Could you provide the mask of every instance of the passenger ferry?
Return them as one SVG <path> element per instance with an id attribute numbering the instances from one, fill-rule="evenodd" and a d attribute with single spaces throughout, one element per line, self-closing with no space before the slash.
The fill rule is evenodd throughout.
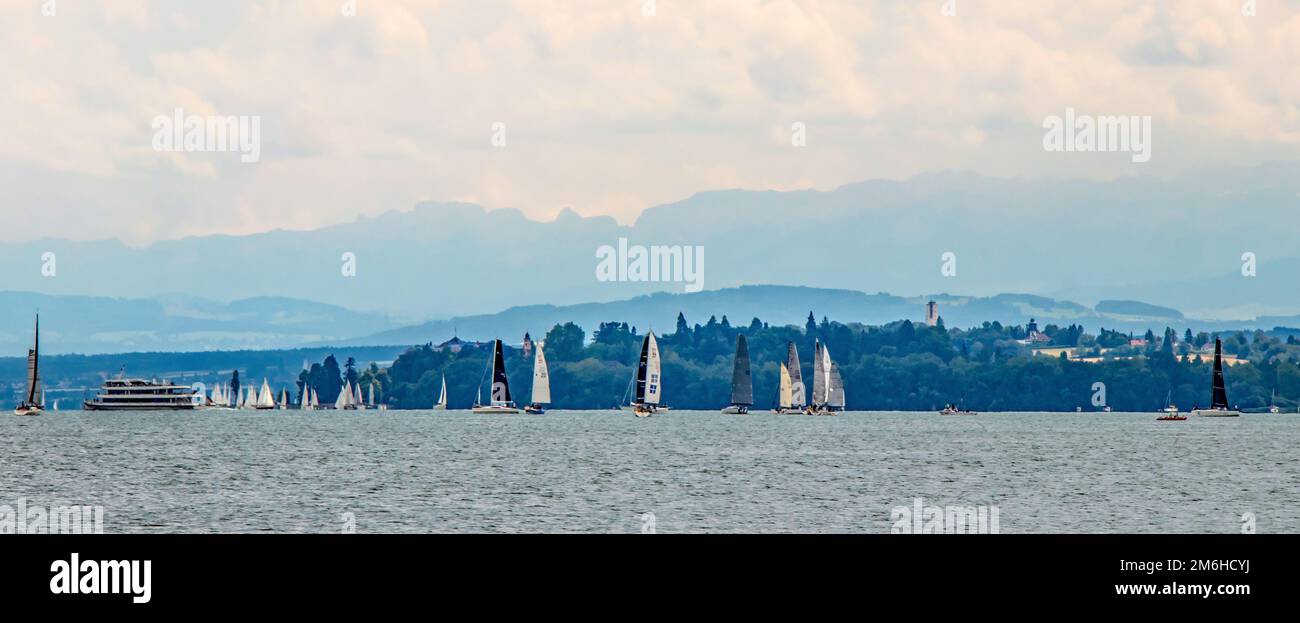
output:
<path id="1" fill-rule="evenodd" d="M 151 380 L 119 378 L 105 381 L 100 391 L 94 398 L 83 402 L 83 409 L 90 411 L 135 411 L 158 410 L 191 410 L 195 409 L 194 392 L 192 387 Z"/>

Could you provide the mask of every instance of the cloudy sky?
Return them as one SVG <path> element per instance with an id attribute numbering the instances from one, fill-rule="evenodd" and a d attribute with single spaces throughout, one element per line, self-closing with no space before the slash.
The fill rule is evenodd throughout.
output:
<path id="1" fill-rule="evenodd" d="M 1296 159 L 1300 154 L 1300 0 L 954 0 L 956 15 L 945 15 L 946 0 L 270 0 L 257 2 L 0 0 L 0 48 L 6 92 L 0 104 L 7 131 L 0 145 L 0 240 L 50 236 L 84 239 L 116 237 L 134 244 L 195 234 L 314 228 L 440 199 L 519 209 L 543 220 L 565 208 L 631 223 L 642 209 L 714 188 L 825 189 L 869 178 L 898 178 L 954 168 L 998 176 L 1113 178 Z M 1069 108 L 1092 115 L 1151 115 L 1152 161 L 1137 165 L 1125 154 L 1045 153 L 1043 119 Z M 256 115 L 261 122 L 261 159 L 250 164 L 229 153 L 173 153 L 154 150 L 152 120 L 178 108 L 198 115 Z M 792 146 L 792 126 L 806 127 L 806 147 Z"/>

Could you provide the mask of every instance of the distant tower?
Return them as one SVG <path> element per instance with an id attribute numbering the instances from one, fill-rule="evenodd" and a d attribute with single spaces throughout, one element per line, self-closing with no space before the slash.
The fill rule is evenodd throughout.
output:
<path id="1" fill-rule="evenodd" d="M 937 303 L 933 301 L 929 301 L 926 305 L 926 316 L 925 321 L 927 325 L 932 327 L 937 326 L 939 317 L 937 309 Z"/>
<path id="2" fill-rule="evenodd" d="M 526 359 L 532 356 L 533 343 L 528 332 L 526 332 L 523 340 L 522 349 L 522 356 Z"/>

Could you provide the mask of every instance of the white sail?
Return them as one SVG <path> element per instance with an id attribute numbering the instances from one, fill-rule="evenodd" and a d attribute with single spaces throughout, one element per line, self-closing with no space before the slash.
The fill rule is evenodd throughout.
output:
<path id="1" fill-rule="evenodd" d="M 793 403 L 792 380 L 787 366 L 783 361 L 780 365 L 780 375 L 778 399 L 778 408 L 783 409 L 793 408 Z"/>
<path id="2" fill-rule="evenodd" d="M 349 399 L 352 405 L 359 409 L 365 409 L 365 404 L 362 398 L 362 392 L 359 381 L 358 383 L 354 388 L 354 395 Z"/>
<path id="3" fill-rule="evenodd" d="M 305 410 L 311 407 L 311 389 L 304 383 L 304 385 L 300 397 L 300 408 Z"/>
<path id="4" fill-rule="evenodd" d="M 818 340 L 815 344 L 814 358 L 813 389 L 810 399 L 811 406 L 823 406 L 826 402 L 826 395 L 828 388 L 828 368 L 825 350 L 822 344 Z"/>
<path id="5" fill-rule="evenodd" d="M 318 398 L 318 394 L 313 387 L 310 391 L 310 405 L 312 409 L 316 409 L 319 405 Z"/>
<path id="6" fill-rule="evenodd" d="M 645 404 L 659 404 L 661 396 L 661 357 L 653 331 L 648 334 L 648 346 L 646 356 L 646 381 L 644 399 Z"/>
<path id="7" fill-rule="evenodd" d="M 271 408 L 275 406 L 275 401 L 267 380 L 264 378 L 263 384 L 257 398 L 256 406 L 263 408 Z"/>
<path id="8" fill-rule="evenodd" d="M 541 344 L 537 344 L 536 349 L 532 393 L 532 403 L 540 405 L 545 404 L 549 404 L 551 400 L 549 381 L 549 373 L 546 361 Z"/>
<path id="9" fill-rule="evenodd" d="M 370 406 L 375 406 L 375 397 L 374 392 L 375 384 L 373 381 L 368 388 L 367 404 Z"/>
<path id="10" fill-rule="evenodd" d="M 350 405 L 351 391 L 350 382 L 345 382 L 345 387 L 342 388 L 335 403 L 335 409 L 341 410 Z"/>
<path id="11" fill-rule="evenodd" d="M 441 382 L 441 389 L 439 397 L 435 405 L 435 409 L 446 409 L 447 405 L 447 389 L 445 375 L 444 375 Z"/>
<path id="12" fill-rule="evenodd" d="M 828 406 L 841 409 L 845 408 L 846 402 L 846 393 L 840 373 L 838 365 L 832 362 L 829 367 L 828 397 L 827 402 Z"/>

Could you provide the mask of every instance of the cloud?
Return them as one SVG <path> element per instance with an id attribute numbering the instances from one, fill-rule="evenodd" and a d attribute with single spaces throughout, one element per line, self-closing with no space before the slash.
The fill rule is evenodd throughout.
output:
<path id="1" fill-rule="evenodd" d="M 654 17 L 642 13 L 642 2 L 598 0 L 356 1 L 356 16 L 342 15 L 342 0 L 289 0 L 251 4 L 125 1 L 60 4 L 57 18 L 40 17 L 38 3 L 4 3 L 0 51 L 12 66 L 0 112 L 11 123 L 0 156 L 17 186 L 0 189 L 4 216 L 31 222 L 37 234 L 87 238 L 118 236 L 137 243 L 189 233 L 316 227 L 435 199 L 471 199 L 548 220 L 564 207 L 631 222 L 642 208 L 713 188 L 826 188 L 873 177 L 901 178 L 933 170 L 966 169 L 993 175 L 1102 178 L 1146 173 L 1167 174 L 1226 163 L 1242 166 L 1295 151 L 1300 137 L 1300 16 L 1293 3 L 1260 3 L 1258 17 L 1243 17 L 1234 2 L 1112 0 L 1017 2 L 958 0 L 956 17 L 943 16 L 939 0 L 856 2 L 836 0 L 658 0 Z M 1053 157 L 1041 149 L 1041 120 L 1068 108 L 1087 114 L 1152 114 L 1156 135 L 1153 162 L 1139 166 L 1121 157 Z M 149 147 L 149 121 L 178 107 L 197 114 L 262 116 L 262 161 L 249 166 L 226 154 L 158 154 Z M 779 136 L 797 122 L 807 125 L 808 146 L 797 148 Z M 506 146 L 492 146 L 492 126 L 505 123 Z M 1161 149 L 1161 145 L 1198 145 L 1204 149 Z"/>

